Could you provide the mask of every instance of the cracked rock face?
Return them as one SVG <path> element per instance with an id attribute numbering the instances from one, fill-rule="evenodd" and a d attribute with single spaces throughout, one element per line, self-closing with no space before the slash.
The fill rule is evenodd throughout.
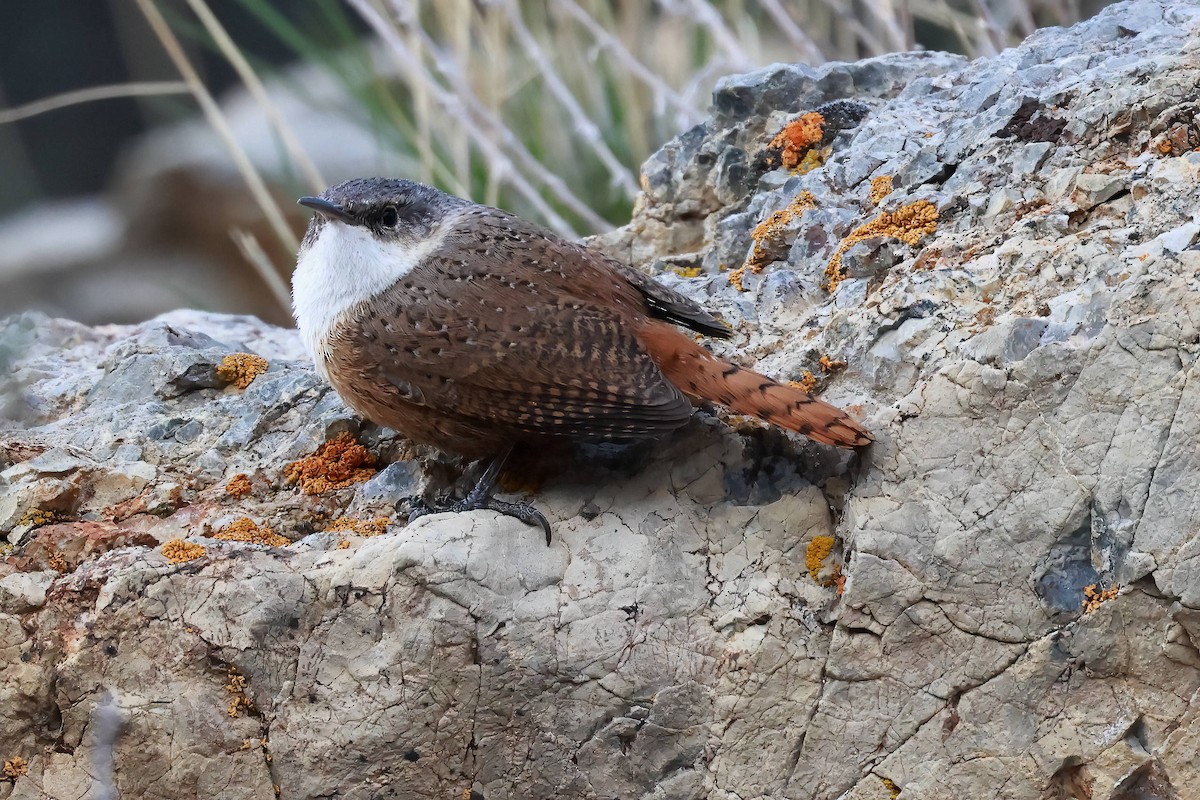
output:
<path id="1" fill-rule="evenodd" d="M 244 318 L 180 312 L 131 328 L 91 328 L 29 314 L 4 321 L 0 339 L 5 429 L 0 440 L 0 526 L 12 547 L 0 567 L 0 798 L 76 798 L 112 788 L 125 798 L 330 798 L 948 798 L 1191 798 L 1200 784 L 1200 449 L 1200 256 L 1196 210 L 1200 7 L 1133 1 L 1069 30 L 1046 30 L 992 60 L 918 54 L 820 68 L 778 67 L 723 82 L 710 120 L 668 145 L 645 166 L 646 194 L 632 223 L 600 242 L 723 313 L 741 333 L 723 352 L 786 379 L 812 374 L 827 400 L 857 408 L 879 442 L 857 458 L 703 411 L 672 439 L 634 453 L 590 452 L 533 479 L 556 538 L 487 511 L 406 521 L 409 496 L 448 489 L 459 469 L 355 418 L 313 372 L 294 333 Z M 769 163 L 762 154 L 790 118 L 823 108 L 829 130 L 803 175 Z M 340 440 L 340 457 L 314 461 L 327 479 L 313 495 L 287 480 L 286 466 Z M 863 225 L 923 202 L 937 207 L 935 231 Z M 264 356 L 268 369 L 241 383 L 223 371 L 235 352 Z"/>

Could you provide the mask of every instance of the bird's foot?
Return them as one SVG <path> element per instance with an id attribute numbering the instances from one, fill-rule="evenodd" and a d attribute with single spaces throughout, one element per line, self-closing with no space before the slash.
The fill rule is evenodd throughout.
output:
<path id="1" fill-rule="evenodd" d="M 551 530 L 548 520 L 536 507 L 528 503 L 503 501 L 492 497 L 474 497 L 474 492 L 465 499 L 455 501 L 447 499 L 431 502 L 419 497 L 410 499 L 413 510 L 409 518 L 409 522 L 431 513 L 456 513 L 479 510 L 491 510 L 503 515 L 515 518 L 528 525 L 540 526 L 544 534 L 547 546 L 551 545 Z"/>
<path id="2" fill-rule="evenodd" d="M 529 525 L 538 524 L 543 530 L 547 546 L 551 545 L 551 528 L 545 516 L 529 503 L 519 503 L 497 500 L 493 496 L 500 472 L 513 448 L 511 443 L 497 455 L 486 468 L 474 487 L 463 500 L 450 502 L 442 501 L 434 505 L 416 497 L 412 502 L 413 512 L 410 516 L 410 521 L 429 513 L 438 512 L 458 512 L 478 510 L 491 510 L 506 516 L 511 516 Z"/>

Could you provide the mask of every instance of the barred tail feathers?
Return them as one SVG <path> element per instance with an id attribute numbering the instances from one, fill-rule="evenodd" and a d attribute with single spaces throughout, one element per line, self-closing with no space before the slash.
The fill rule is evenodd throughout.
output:
<path id="1" fill-rule="evenodd" d="M 799 433 L 824 444 L 846 448 L 856 448 L 870 444 L 874 439 L 867 430 L 843 411 L 804 392 L 718 358 L 681 331 L 667 324 L 650 322 L 639 333 L 639 339 L 667 378 L 688 396 L 720 404 L 737 413 L 756 417 L 770 423 Z"/>

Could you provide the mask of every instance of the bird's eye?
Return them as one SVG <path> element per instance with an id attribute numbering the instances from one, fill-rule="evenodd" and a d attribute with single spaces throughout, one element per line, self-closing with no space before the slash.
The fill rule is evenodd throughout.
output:
<path id="1" fill-rule="evenodd" d="M 384 227 L 389 228 L 393 228 L 397 226 L 399 221 L 399 215 L 395 206 L 389 205 L 383 208 L 380 214 L 380 224 Z"/>

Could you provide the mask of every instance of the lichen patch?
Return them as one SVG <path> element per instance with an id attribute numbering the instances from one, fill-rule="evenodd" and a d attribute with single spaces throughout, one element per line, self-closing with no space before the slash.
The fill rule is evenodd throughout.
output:
<path id="1" fill-rule="evenodd" d="M 243 473 L 238 473 L 231 478 L 226 485 L 225 490 L 227 494 L 239 498 L 247 495 L 251 492 L 252 486 L 249 476 Z"/>
<path id="2" fill-rule="evenodd" d="M 361 519 L 353 517 L 339 517 L 333 520 L 324 530 L 328 532 L 348 532 L 364 537 L 371 537 L 383 534 L 391 520 L 385 516 L 372 519 Z"/>
<path id="3" fill-rule="evenodd" d="M 161 545 L 161 553 L 173 564 L 180 564 L 200 558 L 206 555 L 206 549 L 201 545 L 179 539 L 173 539 Z"/>
<path id="4" fill-rule="evenodd" d="M 895 238 L 913 247 L 923 238 L 935 232 L 938 219 L 937 207 L 929 201 L 919 200 L 890 212 L 886 212 L 853 230 L 840 244 L 825 270 L 828 291 L 832 293 L 846 277 L 842 269 L 842 259 L 846 251 L 853 245 L 870 238 L 881 237 Z"/>
<path id="5" fill-rule="evenodd" d="M 269 526 L 264 525 L 260 526 L 248 517 L 242 517 L 213 534 L 211 538 L 227 541 L 234 541 L 273 547 L 280 547 L 292 543 L 287 538 L 274 532 Z"/>
<path id="6" fill-rule="evenodd" d="M 730 271 L 727 277 L 729 284 L 735 288 L 739 292 L 744 292 L 746 291 L 743 285 L 743 281 L 747 267 L 744 266 Z"/>
<path id="7" fill-rule="evenodd" d="M 822 355 L 818 362 L 823 373 L 830 374 L 846 368 L 847 362 L 843 360 L 834 359 L 827 355 Z"/>
<path id="8" fill-rule="evenodd" d="M 774 212 L 757 225 L 751 233 L 751 237 L 754 242 L 754 247 L 744 267 L 756 273 L 761 272 L 769 261 L 773 261 L 783 242 L 785 227 L 805 212 L 817 207 L 816 197 L 808 190 L 799 193 L 786 208 Z"/>
<path id="9" fill-rule="evenodd" d="M 25 775 L 28 773 L 28 762 L 22 757 L 17 755 L 3 762 L 3 774 L 4 778 L 12 780 Z"/>
<path id="10" fill-rule="evenodd" d="M 821 577 L 821 572 L 825 561 L 832 551 L 835 541 L 833 537 L 821 535 L 813 538 L 806 547 L 806 567 L 813 580 L 823 585 L 828 585 L 828 582 Z"/>
<path id="11" fill-rule="evenodd" d="M 1097 611 L 1102 604 L 1117 597 L 1119 592 L 1120 587 L 1115 585 L 1106 589 L 1100 588 L 1099 584 L 1094 583 L 1087 586 L 1083 589 L 1083 596 L 1082 609 L 1085 614 L 1089 614 Z"/>
<path id="12" fill-rule="evenodd" d="M 226 355 L 216 369 L 216 374 L 219 379 L 240 389 L 246 389 L 256 377 L 268 369 L 269 363 L 265 358 L 254 354 L 240 352 Z"/>
<path id="13" fill-rule="evenodd" d="M 799 381 L 790 380 L 786 382 L 789 386 L 811 394 L 814 390 L 816 386 L 816 379 L 812 372 L 807 370 L 803 372 Z"/>
<path id="14" fill-rule="evenodd" d="M 314 495 L 368 480 L 377 472 L 375 456 L 348 433 L 343 432 L 320 446 L 314 454 L 287 465 L 284 471 L 285 479 L 290 483 L 297 484 L 305 494 Z"/>
<path id="15" fill-rule="evenodd" d="M 869 198 L 871 205 L 876 206 L 880 204 L 893 190 L 893 179 L 891 175 L 881 175 L 872 179 Z"/>
<path id="16" fill-rule="evenodd" d="M 255 709 L 253 704 L 246 693 L 247 683 L 246 677 L 238 673 L 233 666 L 228 668 L 227 681 L 225 689 L 231 696 L 227 709 L 227 715 L 231 718 L 236 718 Z"/>
<path id="17" fill-rule="evenodd" d="M 824 137 L 825 118 L 817 112 L 808 112 L 789 121 L 770 143 L 769 148 L 779 152 L 780 165 L 789 170 L 795 170 L 803 164 L 805 158 L 813 147 L 821 142 Z"/>
<path id="18" fill-rule="evenodd" d="M 67 520 L 67 516 L 58 511 L 35 508 L 24 513 L 17 523 L 17 527 L 28 526 L 33 529 L 47 525 L 65 521 Z"/>

